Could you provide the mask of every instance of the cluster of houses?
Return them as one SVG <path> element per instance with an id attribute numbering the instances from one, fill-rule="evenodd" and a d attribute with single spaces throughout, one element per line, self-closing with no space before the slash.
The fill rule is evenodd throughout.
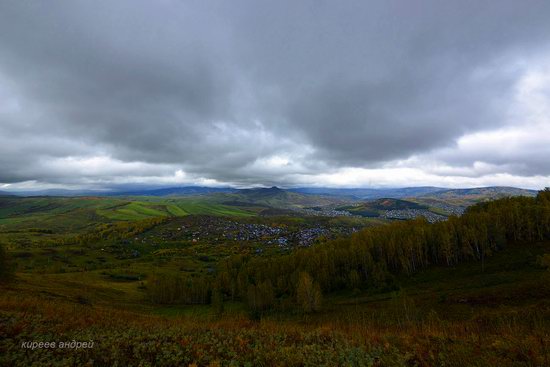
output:
<path id="1" fill-rule="evenodd" d="M 256 245 L 271 246 L 276 246 L 283 249 L 288 249 L 299 246 L 304 247 L 311 246 L 320 237 L 333 238 L 339 235 L 347 235 L 357 230 L 356 228 L 342 227 L 329 227 L 314 224 L 302 227 L 289 226 L 282 224 L 270 224 L 242 222 L 220 217 L 204 217 L 189 218 L 183 221 L 164 227 L 155 234 L 149 234 L 147 239 L 142 238 L 140 242 L 179 241 L 190 241 L 194 243 L 203 243 L 218 244 L 234 242 L 250 242 Z"/>
<path id="2" fill-rule="evenodd" d="M 450 215 L 460 216 L 464 214 L 465 210 L 465 208 L 460 206 L 452 205 L 446 203 L 440 202 L 436 203 L 430 203 L 431 206 L 438 208 L 442 210 Z"/>
<path id="3" fill-rule="evenodd" d="M 398 220 L 405 220 L 414 219 L 418 217 L 424 217 L 428 222 L 433 223 L 440 221 L 446 220 L 448 218 L 442 215 L 436 214 L 428 210 L 422 209 L 404 209 L 402 210 L 388 210 L 383 212 L 382 217 L 387 219 Z"/>
<path id="4" fill-rule="evenodd" d="M 334 208 L 328 207 L 323 207 L 321 208 L 307 208 L 297 209 L 301 214 L 311 216 L 334 217 L 349 217 L 354 215 L 348 211 L 342 210 L 338 210 Z"/>

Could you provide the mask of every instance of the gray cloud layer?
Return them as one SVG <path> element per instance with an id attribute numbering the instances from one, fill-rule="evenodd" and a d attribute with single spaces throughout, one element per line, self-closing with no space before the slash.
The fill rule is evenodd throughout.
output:
<path id="1" fill-rule="evenodd" d="M 0 184 L 33 180 L 52 183 L 109 182 L 125 177 L 164 177 L 182 169 L 189 177 L 244 184 L 296 183 L 296 177 L 337 171 L 341 167 L 376 168 L 415 156 L 438 161 L 441 166 L 468 168 L 480 161 L 492 166 L 493 173 L 550 176 L 550 163 L 538 159 L 546 144 L 532 151 L 527 138 L 525 147 L 510 154 L 458 150 L 456 141 L 468 134 L 521 127 L 525 122 L 510 109 L 516 104 L 518 81 L 528 72 L 532 59 L 544 59 L 550 50 L 550 3 L 546 1 L 476 1 L 453 2 L 433 1 L 355 1 L 343 2 L 313 1 L 211 1 L 119 1 L 87 2 L 83 1 L 9 2 L 0 3 Z M 110 157 L 101 163 L 109 168 L 86 171 L 92 157 Z M 482 175 L 474 169 L 468 175 Z"/>

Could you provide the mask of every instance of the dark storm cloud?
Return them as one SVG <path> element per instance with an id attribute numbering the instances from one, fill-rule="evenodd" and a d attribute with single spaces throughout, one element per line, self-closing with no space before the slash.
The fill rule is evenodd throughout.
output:
<path id="1" fill-rule="evenodd" d="M 81 157 L 83 164 L 92 164 L 85 157 L 110 157 L 116 167 L 81 177 L 106 181 L 122 176 L 162 176 L 179 168 L 193 176 L 240 184 L 277 183 L 293 184 L 294 175 L 332 172 L 340 166 L 379 167 L 386 162 L 449 147 L 465 134 L 514 124 L 506 113 L 514 97 L 514 87 L 523 70 L 520 60 L 548 51 L 550 36 L 550 3 L 543 1 L 472 1 L 450 2 L 368 1 L 330 2 L 326 1 L 250 2 L 105 1 L 101 2 L 68 1 L 30 2 L 5 2 L 0 5 L 0 99 L 0 165 L 0 183 L 33 180 L 48 182 L 78 181 L 72 169 L 63 170 L 59 163 L 68 157 Z M 540 169 L 505 163 L 515 157 L 497 156 L 494 161 L 509 173 L 531 174 Z M 461 164 L 478 159 L 464 154 Z M 460 158 L 439 155 L 451 163 Z M 540 171 L 550 172 L 546 162 Z"/>

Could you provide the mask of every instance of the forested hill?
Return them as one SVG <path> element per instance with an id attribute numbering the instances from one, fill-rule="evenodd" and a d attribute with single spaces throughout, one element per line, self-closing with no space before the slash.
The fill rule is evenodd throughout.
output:
<path id="1" fill-rule="evenodd" d="M 450 266 L 467 261 L 481 261 L 514 242 L 528 243 L 550 239 L 550 190 L 546 189 L 533 198 L 527 197 L 505 198 L 472 206 L 462 217 L 450 217 L 447 221 L 431 224 L 421 219 L 365 229 L 347 238 L 331 241 L 276 258 L 233 257 L 225 261 L 214 278 L 179 280 L 183 290 L 175 279 L 158 279 L 150 290 L 153 301 L 188 302 L 207 301 L 209 291 L 213 299 L 222 298 L 247 300 L 253 310 L 259 311 L 278 306 L 296 295 L 306 311 L 318 308 L 321 294 L 345 289 L 362 289 L 391 287 L 394 276 L 401 273 L 411 274 L 431 265 L 443 265 Z M 166 298 L 171 292 L 165 287 L 175 287 L 180 298 Z M 202 297 L 197 297 L 196 291 L 201 291 Z"/>
<path id="2" fill-rule="evenodd" d="M 339 197 L 352 197 L 358 200 L 371 200 L 383 198 L 397 198 L 395 199 L 430 197 L 442 199 L 469 199 L 478 201 L 513 196 L 535 196 L 537 191 L 512 187 L 497 186 L 491 187 L 481 187 L 473 188 L 453 189 L 438 187 L 416 187 L 394 188 L 326 188 L 310 188 L 306 187 L 293 189 L 289 191 L 292 191 L 306 194 L 327 195 Z"/>

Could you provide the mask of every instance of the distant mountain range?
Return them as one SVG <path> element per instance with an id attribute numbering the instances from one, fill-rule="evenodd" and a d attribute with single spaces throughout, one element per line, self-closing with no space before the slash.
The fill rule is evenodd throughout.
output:
<path id="1" fill-rule="evenodd" d="M 320 188 L 306 187 L 290 189 L 290 191 L 306 194 L 321 195 L 345 197 L 349 197 L 357 199 L 368 199 L 391 198 L 398 198 L 415 197 L 421 195 L 447 190 L 449 189 L 437 187 L 425 186 L 423 187 L 389 188 Z"/>
<path id="2" fill-rule="evenodd" d="M 184 187 L 152 188 L 133 188 L 129 189 L 125 188 L 121 188 L 102 190 L 81 190 L 59 189 L 35 190 L 21 191 L 3 192 L 7 195 L 30 196 L 64 196 L 68 197 L 79 196 L 179 196 L 202 195 L 214 193 L 229 193 L 237 191 L 237 189 L 226 187 L 221 187 L 184 186 Z"/>
<path id="3" fill-rule="evenodd" d="M 275 208 L 300 208 L 312 206 L 321 206 L 333 204 L 342 201 L 342 199 L 333 197 L 328 197 L 319 195 L 305 194 L 282 189 L 275 187 L 263 188 L 245 189 L 237 190 L 231 193 L 217 195 L 217 199 L 224 198 L 223 204 L 236 206 L 257 205 Z"/>
<path id="4" fill-rule="evenodd" d="M 155 189 L 146 189 L 121 192 L 114 192 L 107 195 L 116 196 L 178 196 L 201 195 L 216 193 L 233 193 L 240 190 L 228 187 L 212 187 L 190 186 L 185 187 L 175 187 Z"/>
<path id="5" fill-rule="evenodd" d="M 537 191 L 510 187 L 490 187 L 459 189 L 452 189 L 428 186 L 422 187 L 390 188 L 320 188 L 306 187 L 287 189 L 281 189 L 277 187 L 265 188 L 241 189 L 226 187 L 185 186 L 181 187 L 126 189 L 112 189 L 107 191 L 91 190 L 71 190 L 57 189 L 15 192 L 1 191 L 0 195 L 38 196 L 180 196 L 228 194 L 238 195 L 238 197 L 228 197 L 227 200 L 261 203 L 272 206 L 273 203 L 291 202 L 292 205 L 306 205 L 310 203 L 314 205 L 332 200 L 360 201 L 387 198 L 399 199 L 414 198 L 429 200 L 435 200 L 454 201 L 458 204 L 463 203 L 467 205 L 477 201 L 509 196 L 535 196 Z M 315 195 L 315 199 L 307 197 Z M 325 201 L 318 198 L 324 197 Z"/>
<path id="6" fill-rule="evenodd" d="M 532 190 L 510 187 L 494 186 L 496 187 L 482 187 L 478 188 L 456 189 L 445 189 L 423 194 L 422 196 L 451 197 L 480 196 L 534 196 L 537 194 L 537 190 Z"/>
<path id="7" fill-rule="evenodd" d="M 503 187 L 499 186 L 461 189 L 453 189 L 428 186 L 422 187 L 391 188 L 387 189 L 383 188 L 378 189 L 370 188 L 310 188 L 306 187 L 302 188 L 290 189 L 292 191 L 307 194 L 349 197 L 364 200 L 369 200 L 385 198 L 393 198 L 398 199 L 403 198 L 426 197 L 439 197 L 444 198 L 474 196 L 486 196 L 493 198 L 507 196 L 532 196 L 536 195 L 537 191 L 511 187 Z"/>
<path id="8" fill-rule="evenodd" d="M 492 200 L 505 197 L 518 196 L 536 196 L 537 192 L 536 190 L 530 190 L 511 187 L 485 187 L 481 188 L 457 189 L 447 189 L 440 191 L 425 194 L 413 197 L 416 201 L 429 205 L 437 205 L 437 202 L 441 202 L 455 206 L 466 207 L 482 201 Z"/>
<path id="9" fill-rule="evenodd" d="M 332 216 L 340 216 L 342 212 L 363 217 L 378 217 L 394 219 L 409 219 L 423 214 L 427 219 L 439 220 L 442 216 L 461 215 L 467 207 L 480 202 L 510 196 L 535 196 L 538 191 L 507 187 L 485 187 L 465 189 L 449 189 L 434 187 L 413 187 L 389 189 L 349 189 L 315 188 L 282 189 L 277 187 L 244 189 L 225 187 L 186 186 L 148 189 L 141 189 L 101 191 L 48 190 L 27 192 L 16 192 L 0 191 L 0 196 L 7 200 L 7 196 L 29 196 L 75 197 L 79 196 L 119 198 L 130 202 L 141 197 L 150 197 L 149 201 L 155 202 L 157 200 L 185 201 L 191 205 L 220 206 L 227 210 L 255 212 L 261 215 L 299 215 L 299 213 Z"/>

